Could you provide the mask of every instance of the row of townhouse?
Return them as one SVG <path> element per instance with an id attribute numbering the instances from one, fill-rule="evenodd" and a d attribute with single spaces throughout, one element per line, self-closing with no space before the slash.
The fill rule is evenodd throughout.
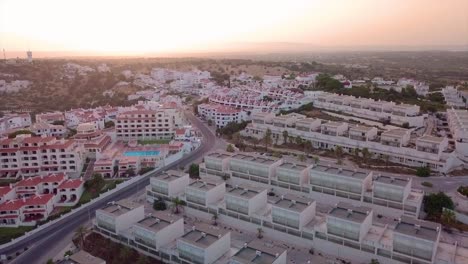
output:
<path id="1" fill-rule="evenodd" d="M 291 114 L 280 116 L 274 116 L 273 114 L 255 113 L 252 116 L 252 121 L 241 133 L 241 135 L 258 139 L 263 138 L 268 128 L 271 132 L 273 141 L 278 144 L 283 142 L 285 133 L 289 136 L 294 138 L 299 137 L 312 143 L 314 148 L 332 150 L 339 146 L 347 153 L 354 154 L 356 149 L 360 150 L 367 148 L 374 158 L 384 159 L 388 157 L 388 161 L 413 167 L 418 167 L 429 166 L 432 170 L 442 172 L 448 172 L 463 163 L 458 158 L 454 151 L 449 148 L 448 139 L 445 137 L 436 137 L 427 135 L 419 137 L 415 141 L 411 140 L 411 130 L 403 129 L 395 129 L 382 132 L 379 137 L 377 128 L 358 125 L 352 125 L 345 122 L 339 122 L 325 121 L 320 119 L 308 118 L 299 114 Z"/>
<path id="2" fill-rule="evenodd" d="M 373 120 L 382 121 L 388 121 L 393 124 L 402 125 L 406 123 L 413 127 L 420 127 L 424 126 L 424 122 L 425 116 L 420 113 L 420 107 L 416 105 L 401 104 L 397 104 L 393 102 L 381 101 L 365 98 L 358 98 L 353 96 L 334 94 L 333 93 L 319 92 L 313 102 L 315 107 L 335 111 L 340 111 L 346 114 Z"/>
<path id="3" fill-rule="evenodd" d="M 15 129 L 25 128 L 31 126 L 32 122 L 31 120 L 31 116 L 27 113 L 21 113 L 19 114 L 9 114 L 2 117 L 0 117 L 0 136 L 9 132 Z"/>
<path id="4" fill-rule="evenodd" d="M 232 122 L 239 123 L 243 121 L 247 121 L 249 118 L 249 112 L 239 109 L 233 107 L 214 104 L 200 104 L 198 107 L 198 112 L 201 117 L 207 120 L 212 120 L 214 124 L 217 128 L 221 128 Z"/>
<path id="5" fill-rule="evenodd" d="M 50 215 L 56 206 L 73 206 L 78 202 L 84 190 L 84 182 L 81 178 L 77 179 L 69 179 L 64 173 L 58 174 L 42 175 L 23 179 L 17 183 L 6 186 L 0 187 L 0 226 L 10 226 L 33 225 L 38 221 L 47 219 Z"/>
<path id="6" fill-rule="evenodd" d="M 73 140 L 57 139 L 54 137 L 40 137 L 22 134 L 12 138 L 0 139 L 0 177 L 9 178 L 17 178 L 21 176 L 32 176 L 45 173 L 56 172 L 54 173 L 65 172 L 74 175 L 78 175 L 81 171 L 84 160 L 84 150 L 78 143 Z"/>
<path id="7" fill-rule="evenodd" d="M 63 138 L 66 136 L 68 130 L 62 125 L 54 125 L 49 123 L 41 122 L 36 122 L 29 127 L 29 130 L 33 133 L 38 136 L 52 137 Z"/>
<path id="8" fill-rule="evenodd" d="M 140 140 L 163 139 L 174 139 L 175 129 L 179 126 L 176 121 L 176 111 L 170 111 L 163 109 L 157 110 L 136 110 L 123 112 L 118 115 L 116 121 L 116 134 L 118 139 L 123 140 L 132 140 L 136 139 Z"/>
<path id="9" fill-rule="evenodd" d="M 371 207 L 339 201 L 325 214 L 316 212 L 317 202 L 308 195 L 300 195 L 284 190 L 287 194 L 282 194 L 258 183 L 256 180 L 244 181 L 229 185 L 223 181 L 204 176 L 198 180 L 188 183 L 188 176 L 169 171 L 166 177 L 153 180 L 147 190 L 147 200 L 161 199 L 165 200 L 172 194 L 184 199 L 187 204 L 186 213 L 209 219 L 211 214 L 219 214 L 219 219 L 244 230 L 255 230 L 260 226 L 270 235 L 281 241 L 308 246 L 330 255 L 339 255 L 357 262 L 369 262 L 375 258 L 381 263 L 463 263 L 468 260 L 468 250 L 452 244 L 439 243 L 441 228 L 439 224 L 418 220 L 405 215 L 401 216 L 395 224 L 374 223 L 375 204 Z M 392 184 L 390 178 L 374 183 L 375 192 L 385 200 L 396 199 L 409 191 L 399 182 Z M 357 186 L 344 177 L 338 181 L 344 184 L 324 183 L 330 189 L 348 187 L 344 194 Z M 258 174 L 269 170 L 258 167 Z M 271 163 L 266 161 L 260 162 L 274 164 L 273 159 Z M 263 158 L 257 157 L 257 163 Z M 314 184 L 323 184 L 314 180 Z M 333 201 L 325 197 L 328 203 Z M 321 178 L 322 182 L 330 180 Z M 164 182 L 169 184 L 154 184 Z M 185 185 L 184 191 L 181 185 Z"/>
<path id="10" fill-rule="evenodd" d="M 441 91 L 441 92 L 444 97 L 446 104 L 450 107 L 461 108 L 465 108 L 467 105 L 468 94 L 465 92 L 459 91 L 456 87 L 452 86 L 445 86 Z"/>
<path id="11" fill-rule="evenodd" d="M 204 161 L 200 166 L 201 175 L 212 175 L 231 178 L 235 182 L 253 181 L 265 187 L 280 188 L 299 195 L 307 195 L 317 201 L 326 203 L 343 201 L 358 206 L 363 205 L 373 207 L 379 214 L 385 214 L 419 216 L 423 195 L 422 190 L 412 189 L 412 178 L 397 178 L 380 174 L 375 174 L 371 171 L 351 169 L 333 164 L 305 164 L 295 160 L 285 160 L 271 157 L 267 157 L 249 153 L 242 153 L 232 154 L 220 151 L 215 151 L 205 156 Z"/>
<path id="12" fill-rule="evenodd" d="M 185 226 L 183 217 L 163 211 L 145 215 L 143 205 L 125 200 L 113 202 L 96 212 L 96 220 L 94 224 L 95 231 L 132 247 L 144 253 L 168 263 L 199 264 L 226 263 L 237 264 L 252 263 L 275 264 L 287 264 L 287 250 L 279 247 L 270 245 L 258 240 L 253 240 L 243 245 L 240 249 L 231 248 L 231 236 L 230 231 L 217 226 L 213 226 L 203 223 L 198 223 L 190 227 Z"/>
<path id="13" fill-rule="evenodd" d="M 468 110 L 447 109 L 447 120 L 450 131 L 455 142 L 455 147 L 458 153 L 468 158 Z"/>

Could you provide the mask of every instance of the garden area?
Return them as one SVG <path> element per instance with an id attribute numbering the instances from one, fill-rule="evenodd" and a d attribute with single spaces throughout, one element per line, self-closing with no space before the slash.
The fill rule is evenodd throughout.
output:
<path id="1" fill-rule="evenodd" d="M 126 246 L 115 242 L 98 234 L 93 232 L 85 236 L 83 242 L 81 242 L 79 237 L 75 238 L 74 243 L 78 245 L 78 244 L 82 243 L 82 249 L 94 256 L 98 257 L 106 261 L 107 264 L 123 264 L 127 263 L 146 264 L 160 264 L 164 263 L 160 261 L 142 254 L 137 251 L 136 250 Z"/>
<path id="2" fill-rule="evenodd" d="M 79 207 L 83 204 L 87 203 L 93 199 L 99 196 L 100 193 L 103 193 L 113 189 L 119 184 L 123 182 L 124 181 L 119 179 L 115 180 L 104 180 L 104 178 L 99 174 L 94 174 L 93 177 L 85 182 L 85 189 L 78 203 L 75 207 Z"/>
<path id="3" fill-rule="evenodd" d="M 26 232 L 30 231 L 35 228 L 33 227 L 35 226 L 22 226 L 20 227 L 0 227 L 0 244 L 4 244 L 10 242 L 12 238 L 13 239 L 21 236 Z"/>
<path id="4" fill-rule="evenodd" d="M 154 145 L 169 144 L 171 140 L 172 139 L 154 139 L 150 140 L 138 140 L 138 144 L 141 145 Z"/>

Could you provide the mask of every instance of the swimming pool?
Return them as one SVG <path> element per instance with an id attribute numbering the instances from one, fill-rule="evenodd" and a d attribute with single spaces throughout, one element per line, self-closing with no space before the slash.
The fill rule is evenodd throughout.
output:
<path id="1" fill-rule="evenodd" d="M 160 153 L 160 151 L 126 151 L 125 153 L 124 151 L 124 156 L 131 157 L 149 156 L 158 156 Z"/>

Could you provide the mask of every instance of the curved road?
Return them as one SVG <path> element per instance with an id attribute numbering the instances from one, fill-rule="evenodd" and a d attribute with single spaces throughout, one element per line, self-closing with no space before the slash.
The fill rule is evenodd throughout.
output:
<path id="1" fill-rule="evenodd" d="M 29 249 L 23 253 L 12 262 L 17 263 L 36 263 L 48 253 L 54 245 L 55 242 L 75 231 L 79 226 L 84 224 L 90 217 L 94 217 L 96 209 L 101 208 L 109 202 L 126 198 L 141 190 L 141 186 L 149 185 L 149 177 L 165 170 L 176 168 L 180 166 L 185 166 L 198 159 L 208 152 L 215 145 L 216 139 L 215 135 L 198 119 L 192 113 L 186 112 L 187 118 L 191 121 L 192 125 L 198 128 L 203 135 L 202 144 L 198 149 L 184 157 L 177 162 L 159 169 L 150 175 L 124 188 L 105 198 L 90 205 L 88 209 L 77 213 L 72 216 L 67 217 L 53 225 L 38 232 L 33 234 L 26 239 L 0 250 L 0 254 L 13 255 L 17 252 L 22 252 L 26 246 Z"/>

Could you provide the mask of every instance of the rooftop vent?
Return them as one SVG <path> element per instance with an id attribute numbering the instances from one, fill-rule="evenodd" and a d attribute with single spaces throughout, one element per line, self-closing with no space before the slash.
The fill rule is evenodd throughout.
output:
<path id="1" fill-rule="evenodd" d="M 205 232 L 201 232 L 201 236 L 204 237 L 206 237 L 206 233 Z"/>
<path id="2" fill-rule="evenodd" d="M 257 256 L 261 256 L 262 252 L 258 250 L 257 249 L 256 254 Z"/>
<path id="3" fill-rule="evenodd" d="M 244 243 L 243 246 L 243 248 L 247 248 L 247 243 Z"/>

